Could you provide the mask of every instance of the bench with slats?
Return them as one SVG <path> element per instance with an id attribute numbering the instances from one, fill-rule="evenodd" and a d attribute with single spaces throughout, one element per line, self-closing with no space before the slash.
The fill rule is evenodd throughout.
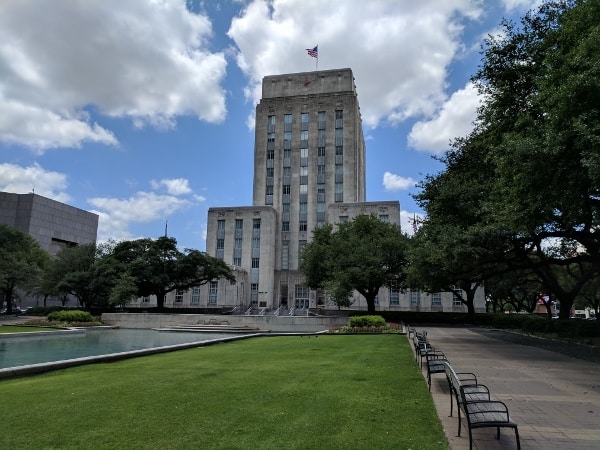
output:
<path id="1" fill-rule="evenodd" d="M 471 373 L 457 373 L 448 362 L 445 362 L 446 375 L 448 379 L 451 399 L 451 416 L 452 414 L 452 396 L 456 399 L 458 414 L 458 436 L 460 436 L 462 424 L 461 415 L 461 410 L 465 417 L 469 434 L 469 441 L 470 449 L 472 449 L 472 430 L 479 428 L 488 428 L 495 427 L 497 430 L 496 439 L 500 439 L 500 428 L 514 428 L 517 445 L 517 449 L 520 450 L 520 442 L 517 424 L 511 419 L 506 404 L 500 401 L 492 400 L 490 396 L 489 389 L 484 385 L 478 383 L 475 375 Z"/>

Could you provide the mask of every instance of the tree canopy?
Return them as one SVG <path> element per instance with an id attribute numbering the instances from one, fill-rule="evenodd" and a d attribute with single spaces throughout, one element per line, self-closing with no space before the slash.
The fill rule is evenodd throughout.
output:
<path id="1" fill-rule="evenodd" d="M 41 280 L 44 269 L 49 260 L 49 255 L 32 237 L 9 225 L 0 224 L 0 290 L 4 295 L 7 307 L 7 312 L 11 313 L 13 309 L 13 302 L 16 288 L 28 290 L 38 286 Z"/>
<path id="2" fill-rule="evenodd" d="M 330 223 L 314 229 L 312 241 L 305 245 L 301 255 L 301 266 L 307 285 L 313 289 L 324 288 L 339 301 L 346 300 L 354 289 L 365 298 L 369 314 L 375 312 L 375 299 L 382 286 L 404 287 L 406 261 L 406 250 L 409 238 L 401 232 L 399 226 L 379 220 L 375 215 L 359 215 L 351 221 L 337 225 L 337 231 Z"/>
<path id="3" fill-rule="evenodd" d="M 505 21 L 502 34 L 488 37 L 484 45 L 482 65 L 473 78 L 483 98 L 473 132 L 469 136 L 456 140 L 443 160 L 446 166 L 442 173 L 426 179 L 417 198 L 428 214 L 421 233 L 437 243 L 442 243 L 443 263 L 452 267 L 448 279 L 458 278 L 458 274 L 470 275 L 472 282 L 513 270 L 531 272 L 561 303 L 561 318 L 567 318 L 574 300 L 588 282 L 596 278 L 600 272 L 600 237 L 598 233 L 600 194 L 600 3 L 586 0 L 548 1 L 522 18 L 520 26 Z"/>

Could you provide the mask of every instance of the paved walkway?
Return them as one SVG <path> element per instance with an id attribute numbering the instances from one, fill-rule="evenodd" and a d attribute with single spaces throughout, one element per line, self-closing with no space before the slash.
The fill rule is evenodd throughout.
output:
<path id="1" fill-rule="evenodd" d="M 435 349 L 443 351 L 457 372 L 474 372 L 481 383 L 488 386 L 493 397 L 506 403 L 511 417 L 518 424 L 522 450 L 540 449 L 547 450 L 600 449 L 600 364 L 573 358 L 555 352 L 526 345 L 520 345 L 493 338 L 475 329 L 455 327 L 416 327 L 418 331 L 423 329 L 427 331 L 428 340 Z M 446 434 L 453 450 L 469 449 L 468 432 L 463 425 L 461 437 L 457 437 L 458 423 L 455 410 L 454 417 L 449 417 L 450 405 L 447 382 L 443 374 L 434 374 L 432 386 L 432 395 Z M 495 428 L 473 430 L 473 448 L 481 450 L 516 449 L 515 433 L 510 429 L 502 429 L 499 442 L 495 438 Z"/>

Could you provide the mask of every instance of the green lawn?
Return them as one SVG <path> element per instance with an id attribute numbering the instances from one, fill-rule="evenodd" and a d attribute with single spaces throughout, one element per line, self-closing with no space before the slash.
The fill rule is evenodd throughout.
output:
<path id="1" fill-rule="evenodd" d="M 449 449 L 448 444 L 426 385 L 405 336 L 391 335 L 363 335 L 264 337 L 104 364 L 88 365 L 32 377 L 0 381 L 0 448 L 98 448 L 272 449 Z"/>

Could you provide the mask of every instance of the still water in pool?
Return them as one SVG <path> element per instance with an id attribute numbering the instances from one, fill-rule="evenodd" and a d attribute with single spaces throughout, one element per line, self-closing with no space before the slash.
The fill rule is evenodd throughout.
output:
<path id="1" fill-rule="evenodd" d="M 84 357 L 102 355 L 122 352 L 218 339 L 233 336 L 229 333 L 200 333 L 178 332 L 162 332 L 145 329 L 106 329 L 102 330 L 87 330 L 83 333 L 17 337 L 0 337 L 0 369 L 40 363 L 66 360 Z"/>

